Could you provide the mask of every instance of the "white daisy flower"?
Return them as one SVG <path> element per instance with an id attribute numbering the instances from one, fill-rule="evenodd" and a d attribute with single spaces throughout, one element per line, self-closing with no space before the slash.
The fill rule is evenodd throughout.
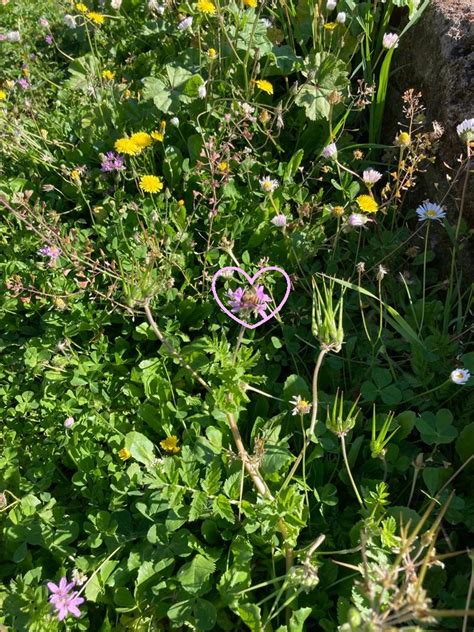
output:
<path id="1" fill-rule="evenodd" d="M 272 179 L 268 176 L 266 176 L 258 181 L 261 187 L 261 189 L 267 193 L 272 193 L 278 188 L 279 184 L 278 180 L 274 179 Z"/>
<path id="2" fill-rule="evenodd" d="M 333 158 L 337 156 L 337 148 L 335 143 L 331 143 L 323 149 L 322 153 L 323 157 L 329 159 Z"/>
<path id="3" fill-rule="evenodd" d="M 383 39 L 382 44 L 385 49 L 392 49 L 398 47 L 398 42 L 399 38 L 397 34 L 393 33 L 385 33 L 383 37 Z"/>
<path id="4" fill-rule="evenodd" d="M 177 29 L 183 31 L 189 29 L 192 25 L 193 21 L 193 17 L 190 16 L 185 18 L 178 24 Z"/>
<path id="5" fill-rule="evenodd" d="M 304 399 L 299 395 L 293 397 L 289 402 L 294 406 L 292 410 L 292 415 L 302 414 L 301 415 L 309 413 L 311 410 L 312 404 Z"/>
<path id="6" fill-rule="evenodd" d="M 450 377 L 452 382 L 459 385 L 465 384 L 469 380 L 471 376 L 470 371 L 466 369 L 461 368 L 455 370 L 451 372 Z"/>
<path id="7" fill-rule="evenodd" d="M 457 133 L 461 140 L 468 142 L 474 140 L 474 118 L 466 119 L 459 124 L 456 128 Z"/>
<path id="8" fill-rule="evenodd" d="M 371 168 L 363 171 L 363 180 L 366 185 L 372 185 L 376 183 L 382 178 L 382 174 L 376 170 Z"/>
<path id="9" fill-rule="evenodd" d="M 429 220 L 433 221 L 436 220 L 440 220 L 446 216 L 446 213 L 440 205 L 427 201 L 420 205 L 416 210 L 416 212 L 419 218 L 419 221 Z"/>

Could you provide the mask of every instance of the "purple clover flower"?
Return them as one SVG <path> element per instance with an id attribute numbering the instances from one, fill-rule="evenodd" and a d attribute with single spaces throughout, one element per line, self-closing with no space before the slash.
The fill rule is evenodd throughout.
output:
<path id="1" fill-rule="evenodd" d="M 234 291 L 230 290 L 228 292 L 229 304 L 232 313 L 237 313 L 241 311 L 246 312 L 253 312 L 255 316 L 265 317 L 265 312 L 268 307 L 267 303 L 271 301 L 271 297 L 266 294 L 262 285 L 258 285 L 250 290 L 246 290 L 242 288 L 238 288 Z"/>
<path id="2" fill-rule="evenodd" d="M 101 164 L 101 171 L 104 172 L 120 171 L 125 169 L 124 163 L 124 159 L 122 156 L 111 151 L 106 153 L 106 154 Z"/>
<path id="3" fill-rule="evenodd" d="M 17 84 L 24 90 L 25 90 L 29 89 L 31 84 L 30 83 L 27 78 L 22 78 L 17 80 Z"/>
<path id="4" fill-rule="evenodd" d="M 75 585 L 74 581 L 68 583 L 66 577 L 62 577 L 58 585 L 48 581 L 47 586 L 51 594 L 49 601 L 54 607 L 58 613 L 58 620 L 62 621 L 70 614 L 77 618 L 81 615 L 81 613 L 78 607 L 80 605 L 84 602 L 84 598 L 78 596 L 77 591 L 71 592 Z"/>
<path id="5" fill-rule="evenodd" d="M 48 266 L 52 267 L 56 264 L 57 260 L 62 252 L 61 249 L 55 246 L 43 246 L 38 252 L 38 254 L 49 258 L 50 260 Z"/>
<path id="6" fill-rule="evenodd" d="M 44 39 L 45 43 L 49 45 L 53 44 L 53 39 L 52 35 L 48 34 L 49 35 L 46 35 Z"/>

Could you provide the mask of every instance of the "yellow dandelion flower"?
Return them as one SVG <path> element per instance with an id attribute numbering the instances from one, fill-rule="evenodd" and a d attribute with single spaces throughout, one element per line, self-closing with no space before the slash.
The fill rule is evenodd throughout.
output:
<path id="1" fill-rule="evenodd" d="M 175 454 L 179 453 L 180 449 L 177 444 L 178 444 L 178 439 L 175 435 L 168 437 L 160 442 L 160 447 L 161 445 L 162 449 L 169 453 Z"/>
<path id="2" fill-rule="evenodd" d="M 256 8 L 257 6 L 257 0 L 243 0 L 243 4 L 247 7 L 252 8 Z"/>
<path id="3" fill-rule="evenodd" d="M 5 91 L 0 89 L 0 100 L 5 100 L 7 97 L 7 92 Z"/>
<path id="4" fill-rule="evenodd" d="M 115 142 L 114 147 L 117 152 L 121 154 L 132 155 L 136 155 L 140 153 L 142 149 L 134 142 L 129 138 L 124 137 L 119 139 Z"/>
<path id="5" fill-rule="evenodd" d="M 142 190 L 147 193 L 156 193 L 162 190 L 164 186 L 163 182 L 159 177 L 152 175 L 146 175 L 142 176 L 139 182 L 139 185 Z"/>
<path id="6" fill-rule="evenodd" d="M 28 77 L 30 76 L 30 72 L 28 67 L 23 67 L 22 69 L 22 73 L 24 77 Z"/>
<path id="7" fill-rule="evenodd" d="M 177 203 L 178 203 L 178 207 L 180 207 L 180 208 L 184 206 L 185 205 L 185 201 L 183 199 L 179 199 Z"/>
<path id="8" fill-rule="evenodd" d="M 401 132 L 398 136 L 396 140 L 396 143 L 401 146 L 406 146 L 410 145 L 411 141 L 411 139 L 410 135 L 406 132 Z"/>
<path id="9" fill-rule="evenodd" d="M 141 149 L 148 147 L 152 144 L 152 138 L 149 133 L 143 132 L 137 132 L 131 135 L 130 139 L 135 145 Z"/>
<path id="10" fill-rule="evenodd" d="M 106 80 L 112 81 L 115 77 L 115 73 L 110 70 L 107 69 L 102 72 L 102 78 Z"/>
<path id="11" fill-rule="evenodd" d="M 164 134 L 160 131 L 159 131 L 156 130 L 151 132 L 151 136 L 155 141 L 162 142 L 164 141 Z"/>
<path id="12" fill-rule="evenodd" d="M 269 81 L 265 80 L 257 80 L 256 83 L 257 87 L 262 91 L 270 95 L 273 95 L 273 87 L 271 83 Z"/>
<path id="13" fill-rule="evenodd" d="M 105 16 L 97 12 L 88 12 L 86 15 L 87 19 L 88 18 L 93 22 L 98 25 L 102 25 L 105 21 Z"/>
<path id="14" fill-rule="evenodd" d="M 229 166 L 227 162 L 224 161 L 217 164 L 219 171 L 224 172 L 228 170 Z"/>
<path id="15" fill-rule="evenodd" d="M 75 169 L 71 171 L 70 176 L 72 180 L 76 182 L 80 182 L 80 179 L 81 175 L 79 170 Z"/>
<path id="16" fill-rule="evenodd" d="M 85 4 L 81 3 L 76 3 L 75 7 L 79 12 L 86 13 L 90 10 L 88 8 Z"/>
<path id="17" fill-rule="evenodd" d="M 332 214 L 336 217 L 341 217 L 344 213 L 344 207 L 342 206 L 334 206 L 332 210 Z"/>
<path id="18" fill-rule="evenodd" d="M 369 195 L 361 195 L 356 198 L 357 203 L 359 207 L 363 212 L 370 213 L 374 213 L 378 211 L 378 205 L 374 198 Z"/>
<path id="19" fill-rule="evenodd" d="M 53 301 L 54 305 L 58 310 L 63 311 L 67 306 L 65 301 L 60 297 L 55 297 Z"/>
<path id="20" fill-rule="evenodd" d="M 121 460 L 125 461 L 131 458 L 131 453 L 128 449 L 124 448 L 122 448 L 122 449 L 118 451 L 118 455 Z"/>
<path id="21" fill-rule="evenodd" d="M 332 31 L 339 25 L 335 22 L 329 22 L 325 24 L 324 25 L 324 29 L 330 31 Z"/>
<path id="22" fill-rule="evenodd" d="M 217 53 L 216 49 L 212 48 L 209 48 L 207 52 L 208 56 L 210 59 L 214 59 L 217 57 Z"/>
<path id="23" fill-rule="evenodd" d="M 198 0 L 196 7 L 199 12 L 210 15 L 214 15 L 216 12 L 216 8 L 214 4 L 214 3 L 209 0 Z"/>

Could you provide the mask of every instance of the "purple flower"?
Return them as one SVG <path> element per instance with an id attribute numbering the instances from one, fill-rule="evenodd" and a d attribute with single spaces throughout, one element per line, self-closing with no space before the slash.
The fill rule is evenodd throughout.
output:
<path id="1" fill-rule="evenodd" d="M 23 90 L 27 90 L 30 86 L 30 83 L 27 78 L 22 78 L 18 80 L 17 79 L 17 83 Z"/>
<path id="2" fill-rule="evenodd" d="M 231 312 L 235 313 L 242 311 L 252 312 L 256 315 L 263 317 L 265 316 L 265 312 L 268 307 L 267 303 L 271 301 L 271 297 L 265 294 L 263 285 L 259 285 L 247 291 L 242 288 L 238 288 L 236 291 L 229 290 L 228 295 L 229 299 L 228 303 L 231 308 Z"/>
<path id="3" fill-rule="evenodd" d="M 337 148 L 335 143 L 331 143 L 324 148 L 322 152 L 323 157 L 327 159 L 331 159 L 336 157 L 337 155 Z"/>
<path id="4" fill-rule="evenodd" d="M 46 35 L 44 39 L 47 44 L 50 45 L 53 43 L 53 39 L 52 35 Z"/>
<path id="5" fill-rule="evenodd" d="M 105 156 L 101 164 L 101 171 L 104 172 L 120 171 L 125 169 L 124 160 L 122 156 L 111 151 L 109 151 Z"/>
<path id="6" fill-rule="evenodd" d="M 358 213 L 353 213 L 349 216 L 348 223 L 349 225 L 353 227 L 364 227 L 367 222 L 372 221 L 365 215 Z"/>
<path id="7" fill-rule="evenodd" d="M 81 614 L 78 606 L 84 602 L 83 598 L 77 596 L 78 592 L 69 592 L 76 586 L 74 581 L 68 583 L 66 577 L 62 577 L 58 585 L 51 582 L 46 583 L 51 594 L 49 601 L 54 607 L 58 613 L 58 620 L 61 621 L 66 618 L 69 613 L 78 618 Z"/>
<path id="8" fill-rule="evenodd" d="M 7 39 L 7 35 L 3 33 L 1 33 L 0 36 L 0 41 L 6 41 Z"/>
<path id="9" fill-rule="evenodd" d="M 55 246 L 43 246 L 38 252 L 38 254 L 49 258 L 50 260 L 48 265 L 51 267 L 55 266 L 57 260 L 61 253 L 61 249 Z"/>
<path id="10" fill-rule="evenodd" d="M 64 422 L 64 427 L 69 428 L 71 428 L 74 424 L 75 423 L 75 419 L 74 418 L 70 416 L 71 417 L 67 417 Z"/>

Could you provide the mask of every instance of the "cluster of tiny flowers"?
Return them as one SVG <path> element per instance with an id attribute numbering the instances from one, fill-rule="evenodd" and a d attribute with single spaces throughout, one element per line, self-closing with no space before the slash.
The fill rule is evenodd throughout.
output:
<path id="1" fill-rule="evenodd" d="M 58 613 L 57 617 L 59 621 L 63 620 L 70 614 L 77 618 L 82 614 L 77 606 L 81 605 L 84 601 L 83 597 L 78 597 L 77 591 L 71 592 L 75 586 L 75 581 L 68 583 L 66 577 L 62 577 L 58 585 L 51 582 L 46 583 L 51 594 L 49 601 Z"/>
<path id="2" fill-rule="evenodd" d="M 54 266 L 61 253 L 61 249 L 55 246 L 43 246 L 38 252 L 38 254 L 49 258 L 49 266 L 52 267 Z"/>
<path id="3" fill-rule="evenodd" d="M 425 202 L 416 209 L 417 216 L 418 214 L 419 221 L 429 220 L 431 221 L 440 220 L 446 216 L 446 213 L 440 205 L 430 202 Z"/>
<path id="4" fill-rule="evenodd" d="M 266 294 L 262 285 L 258 285 L 254 289 L 247 291 L 241 287 L 234 291 L 228 290 L 228 302 L 232 313 L 245 312 L 251 312 L 263 318 L 268 307 L 267 303 L 271 301 L 271 297 Z"/>
<path id="5" fill-rule="evenodd" d="M 450 377 L 452 382 L 456 384 L 461 385 L 467 383 L 471 376 L 469 369 L 460 368 L 455 370 L 451 372 Z"/>
<path id="6" fill-rule="evenodd" d="M 287 219 L 286 215 L 282 214 L 277 214 L 271 221 L 271 222 L 274 226 L 279 227 L 281 228 L 286 226 L 287 224 Z"/>
<path id="7" fill-rule="evenodd" d="M 274 179 L 272 179 L 268 176 L 266 176 L 259 180 L 259 182 L 261 189 L 267 193 L 272 193 L 278 188 L 279 184 L 278 180 Z"/>
<path id="8" fill-rule="evenodd" d="M 123 157 L 109 150 L 106 154 L 101 164 L 101 171 L 104 172 L 120 171 L 125 169 Z"/>
<path id="9" fill-rule="evenodd" d="M 289 401 L 293 405 L 292 414 L 293 415 L 301 414 L 299 415 L 308 414 L 311 410 L 312 404 L 307 401 L 303 399 L 300 395 L 294 397 Z"/>

